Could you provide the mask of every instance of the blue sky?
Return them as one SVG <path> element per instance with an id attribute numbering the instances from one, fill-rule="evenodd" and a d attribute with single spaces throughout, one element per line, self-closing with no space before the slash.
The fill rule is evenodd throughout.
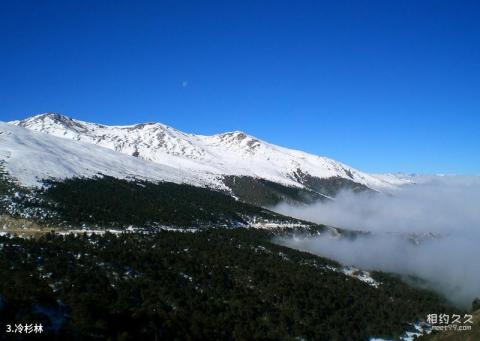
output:
<path id="1" fill-rule="evenodd" d="M 334 158 L 365 171 L 376 172 L 394 171 L 480 174 L 480 1 L 249 1 L 88 1 L 5 1 L 0 4 L 0 120 L 12 120 L 43 112 L 60 112 L 75 118 L 109 124 L 127 124 L 146 121 L 158 121 L 188 132 L 206 134 L 235 130 L 241 130 L 271 142 Z"/>

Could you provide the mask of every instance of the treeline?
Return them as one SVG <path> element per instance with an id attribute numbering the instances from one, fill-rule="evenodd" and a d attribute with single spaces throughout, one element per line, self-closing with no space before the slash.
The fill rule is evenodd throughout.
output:
<path id="1" fill-rule="evenodd" d="M 46 181 L 43 190 L 31 190 L 28 194 L 12 195 L 16 191 L 10 190 L 10 200 L 14 201 L 17 211 L 41 212 L 28 217 L 51 225 L 74 227 L 85 225 L 89 226 L 118 228 L 132 225 L 142 227 L 167 225 L 185 227 L 226 226 L 243 226 L 251 221 L 299 222 L 297 220 L 245 203 L 221 192 L 195 186 L 165 182 L 154 183 L 140 180 L 124 180 L 106 176 L 93 178 L 74 178 L 61 181 Z"/>
<path id="2" fill-rule="evenodd" d="M 265 206 L 263 207 L 273 206 L 283 202 L 296 205 L 316 202 L 314 201 L 324 200 L 325 197 L 314 191 L 307 188 L 293 187 L 284 185 L 263 179 L 246 176 L 225 176 L 223 180 L 226 186 L 230 188 L 235 196 L 239 198 L 243 201 L 258 206 Z"/>

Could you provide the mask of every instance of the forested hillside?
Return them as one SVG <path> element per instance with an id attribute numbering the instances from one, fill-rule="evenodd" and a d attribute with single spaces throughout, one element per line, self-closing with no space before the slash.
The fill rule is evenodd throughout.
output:
<path id="1" fill-rule="evenodd" d="M 35 220 L 48 225 L 66 227 L 76 227 L 81 226 L 109 228 L 124 228 L 130 226 L 149 228 L 161 226 L 191 227 L 222 226 L 234 227 L 265 223 L 289 224 L 318 226 L 281 215 L 243 202 L 221 192 L 195 186 L 165 182 L 156 183 L 133 179 L 129 181 L 106 176 L 93 178 L 75 178 L 62 181 L 46 181 L 43 189 L 28 189 L 17 186 L 4 176 L 0 190 L 0 209 L 12 215 Z"/>
<path id="2" fill-rule="evenodd" d="M 429 291 L 413 289 L 391 275 L 374 273 L 374 278 L 381 283 L 378 288 L 334 270 L 340 265 L 329 260 L 273 244 L 267 231 L 240 229 L 208 229 L 198 233 L 175 232 L 161 232 L 153 234 L 131 234 L 96 236 L 63 236 L 48 234 L 38 240 L 0 237 L 0 324 L 12 321 L 42 321 L 47 329 L 46 338 L 58 337 L 71 339 L 166 340 L 253 340 L 368 340 L 371 336 L 397 338 L 414 321 L 433 311 L 454 311 L 439 296 Z"/>

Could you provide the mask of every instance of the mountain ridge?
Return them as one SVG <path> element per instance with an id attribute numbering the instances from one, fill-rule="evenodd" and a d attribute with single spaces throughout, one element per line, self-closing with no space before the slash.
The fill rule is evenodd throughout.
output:
<path id="1" fill-rule="evenodd" d="M 392 176 L 377 176 L 364 173 L 342 163 L 328 158 L 274 145 L 240 131 L 227 132 L 208 136 L 185 133 L 176 129 L 160 123 L 150 122 L 124 126 L 111 126 L 81 121 L 57 113 L 46 113 L 8 123 L 32 130 L 71 140 L 93 144 L 122 153 L 159 164 L 212 178 L 230 176 L 257 178 L 281 184 L 285 186 L 305 188 L 315 191 L 324 188 L 316 183 L 331 178 L 338 178 L 375 190 L 392 190 L 401 185 L 411 183 L 411 180 Z"/>

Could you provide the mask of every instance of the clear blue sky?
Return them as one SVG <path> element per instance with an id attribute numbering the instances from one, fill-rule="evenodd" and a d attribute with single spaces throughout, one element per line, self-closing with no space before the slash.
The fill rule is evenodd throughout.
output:
<path id="1" fill-rule="evenodd" d="M 271 142 L 334 158 L 366 171 L 448 172 L 471 174 L 480 174 L 480 1 L 295 1 L 97 1 L 2 1 L 0 5 L 0 120 L 12 120 L 43 112 L 59 112 L 80 119 L 109 124 L 126 124 L 147 121 L 158 121 L 188 132 L 208 134 L 232 130 L 241 130 Z"/>

